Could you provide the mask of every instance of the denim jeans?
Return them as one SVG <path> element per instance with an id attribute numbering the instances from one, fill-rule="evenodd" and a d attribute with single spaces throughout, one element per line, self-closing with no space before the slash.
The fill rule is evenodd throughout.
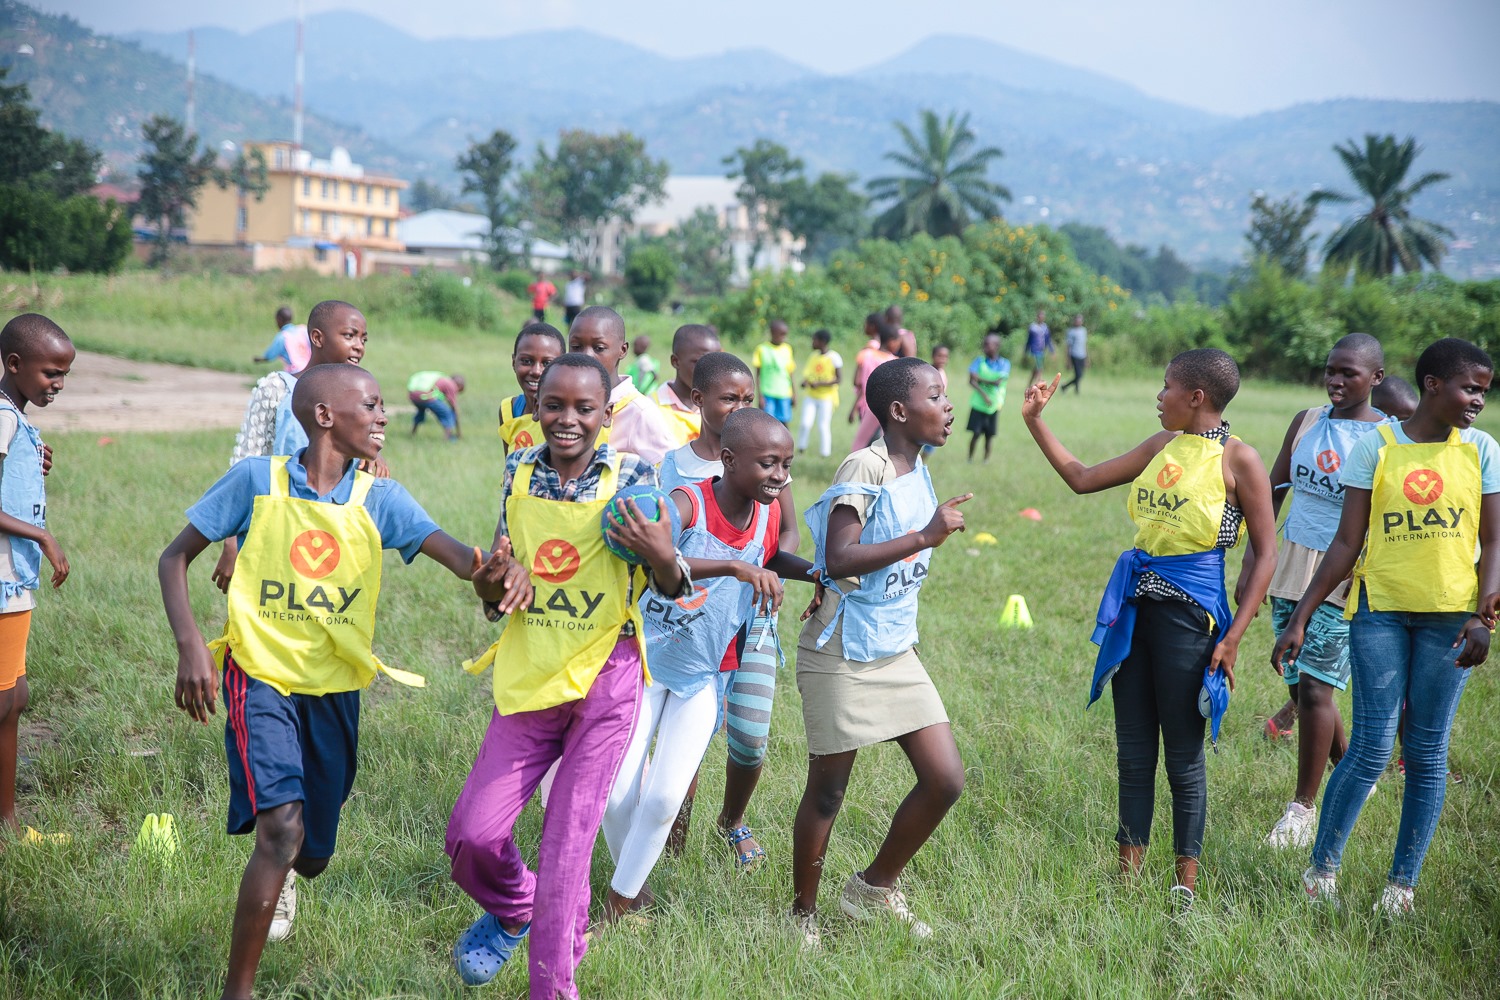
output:
<path id="1" fill-rule="evenodd" d="M 1337 873 L 1346 842 L 1370 790 L 1390 759 L 1403 702 L 1407 709 L 1403 756 L 1406 768 L 1404 797 L 1389 881 L 1402 886 L 1414 887 L 1444 804 L 1449 734 L 1470 671 L 1454 666 L 1459 651 L 1452 645 L 1470 615 L 1466 612 L 1436 613 L 1372 612 L 1363 594 L 1351 627 L 1353 729 L 1347 752 L 1327 782 L 1311 864 L 1321 873 Z"/>

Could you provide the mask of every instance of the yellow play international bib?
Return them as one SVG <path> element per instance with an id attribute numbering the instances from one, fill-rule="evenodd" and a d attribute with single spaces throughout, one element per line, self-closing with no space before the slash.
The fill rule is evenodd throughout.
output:
<path id="1" fill-rule="evenodd" d="M 701 432 L 701 414 L 695 411 L 689 412 L 681 410 L 663 403 L 658 404 L 674 434 L 679 448 L 700 436 Z"/>
<path id="2" fill-rule="evenodd" d="M 1462 441 L 1456 428 L 1444 442 L 1398 444 L 1388 423 L 1376 427 L 1383 440 L 1374 476 L 1365 550 L 1354 572 L 1354 582 L 1345 617 L 1353 617 L 1362 585 L 1372 611 L 1453 612 L 1474 611 L 1479 597 L 1475 559 L 1482 488 L 1478 448 Z"/>
<path id="3" fill-rule="evenodd" d="M 502 419 L 497 432 L 504 443 L 506 454 L 532 447 L 542 441 L 540 425 L 534 413 L 524 413 L 519 416 L 514 416 L 514 401 L 519 397 L 514 396 L 503 399 L 500 410 Z"/>
<path id="4" fill-rule="evenodd" d="M 1180 434 L 1156 455 L 1132 485 L 1127 500 L 1128 511 L 1137 528 L 1134 546 L 1153 556 L 1183 555 L 1209 551 L 1216 547 L 1227 496 L 1223 472 L 1224 443 L 1194 434 Z"/>
<path id="5" fill-rule="evenodd" d="M 518 465 L 506 506 L 508 528 L 515 556 L 529 566 L 535 593 L 529 606 L 512 614 L 498 641 L 477 659 L 463 663 L 467 671 L 477 674 L 493 664 L 493 695 L 500 715 L 536 711 L 584 698 L 617 643 L 624 624 L 633 622 L 638 643 L 643 631 L 639 610 L 631 597 L 631 567 L 606 549 L 600 527 L 601 512 L 615 492 L 619 462 L 618 454 L 602 475 L 596 500 L 585 502 L 556 501 L 529 496 L 533 464 Z"/>
<path id="6" fill-rule="evenodd" d="M 238 558 L 228 594 L 229 613 L 224 636 L 209 645 L 222 669 L 226 647 L 244 672 L 283 693 L 319 695 L 365 688 L 382 669 L 397 681 L 418 687 L 426 684 L 422 676 L 386 667 L 373 653 L 374 614 L 380 586 L 382 539 L 364 504 L 374 477 L 357 471 L 349 502 L 340 504 L 290 498 L 285 456 L 271 460 L 269 493 L 255 498 L 249 529 Z"/>

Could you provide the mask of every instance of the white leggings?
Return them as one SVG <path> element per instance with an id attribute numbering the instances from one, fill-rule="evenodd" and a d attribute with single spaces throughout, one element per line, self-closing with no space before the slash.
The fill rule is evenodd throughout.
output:
<path id="1" fill-rule="evenodd" d="M 798 450 L 805 450 L 808 445 L 813 424 L 816 422 L 819 433 L 820 455 L 827 458 L 831 454 L 832 440 L 831 424 L 834 410 L 834 399 L 817 399 L 805 396 L 802 403 L 798 443 Z"/>
<path id="2" fill-rule="evenodd" d="M 715 680 L 687 699 L 681 698 L 658 683 L 644 690 L 635 731 L 610 795 L 602 826 L 608 848 L 617 865 L 611 886 L 619 895 L 633 900 L 639 893 L 664 848 L 669 832 L 716 730 L 722 688 Z M 654 734 L 657 742 L 647 770 L 645 761 Z"/>

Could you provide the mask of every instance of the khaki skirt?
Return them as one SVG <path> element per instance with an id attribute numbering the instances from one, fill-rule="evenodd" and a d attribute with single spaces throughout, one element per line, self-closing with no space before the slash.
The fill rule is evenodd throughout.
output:
<path id="1" fill-rule="evenodd" d="M 858 750 L 949 720 L 943 702 L 914 649 L 870 662 L 849 661 L 842 655 L 841 624 L 821 651 L 812 647 L 826 622 L 815 615 L 804 627 L 797 649 L 797 685 L 800 692 L 809 754 L 822 755 Z"/>

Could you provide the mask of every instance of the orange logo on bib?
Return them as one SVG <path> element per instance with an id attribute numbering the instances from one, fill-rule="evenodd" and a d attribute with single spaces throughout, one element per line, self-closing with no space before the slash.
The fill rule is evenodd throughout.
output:
<path id="1" fill-rule="evenodd" d="M 916 552 L 901 560 L 906 563 L 913 563 L 918 557 L 921 552 Z M 914 529 L 906 531 L 906 534 L 916 534 L 918 530 Z"/>
<path id="2" fill-rule="evenodd" d="M 1333 473 L 1339 470 L 1341 463 L 1339 456 L 1334 450 L 1328 450 L 1319 453 L 1316 457 L 1315 461 L 1319 469 L 1325 473 Z"/>
<path id="3" fill-rule="evenodd" d="M 569 542 L 559 539 L 553 539 L 542 543 L 533 561 L 532 571 L 541 579 L 552 584 L 561 584 L 572 578 L 581 567 L 581 557 L 577 549 Z"/>
<path id="4" fill-rule="evenodd" d="M 517 433 L 515 437 L 515 449 L 518 450 L 532 447 L 534 443 L 529 431 L 523 430 Z"/>
<path id="5" fill-rule="evenodd" d="M 1168 489 L 1175 485 L 1183 475 L 1184 470 L 1181 466 L 1168 462 L 1163 467 L 1156 478 L 1158 485 L 1164 489 Z"/>
<path id="6" fill-rule="evenodd" d="M 1413 503 L 1425 506 L 1433 504 L 1442 496 L 1444 486 L 1442 478 L 1434 470 L 1419 469 L 1408 474 L 1403 483 L 1403 492 L 1407 499 Z"/>
<path id="7" fill-rule="evenodd" d="M 695 587 L 692 594 L 676 599 L 675 603 L 685 610 L 692 611 L 702 607 L 706 602 L 708 596 L 706 587 Z"/>
<path id="8" fill-rule="evenodd" d="M 340 562 L 340 549 L 334 537 L 328 532 L 314 529 L 302 532 L 293 540 L 289 555 L 291 566 L 298 574 L 310 579 L 320 579 L 332 573 Z"/>

